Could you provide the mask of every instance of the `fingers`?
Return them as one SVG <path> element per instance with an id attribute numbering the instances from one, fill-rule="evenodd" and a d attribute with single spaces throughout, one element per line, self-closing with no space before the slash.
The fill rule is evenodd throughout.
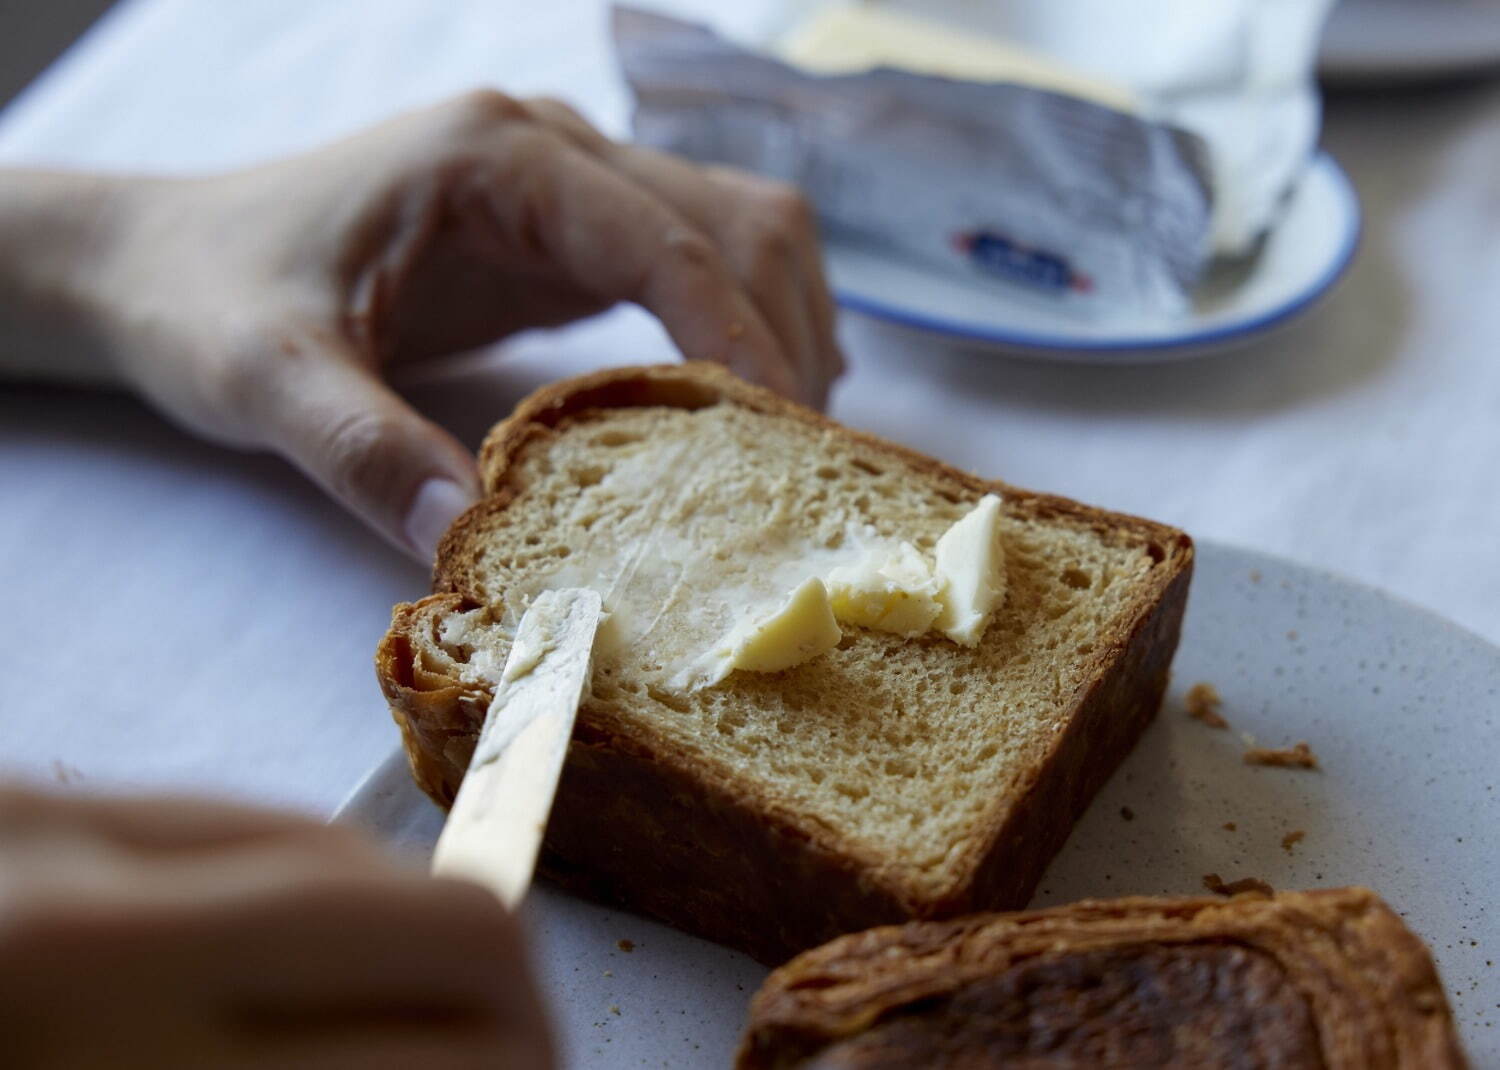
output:
<path id="1" fill-rule="evenodd" d="M 319 880 L 263 897 L 237 911 L 233 928 L 208 917 L 204 931 L 213 933 L 233 973 L 225 981 L 228 1004 L 248 1035 L 269 1045 L 283 1045 L 290 1059 L 303 1046 L 309 1061 L 327 1054 L 330 1066 L 344 1044 L 358 1048 L 358 1038 L 371 1039 L 370 1025 L 383 1022 L 394 1043 L 421 1046 L 448 1036 L 472 1047 L 496 1046 L 502 1036 L 539 1066 L 547 1061 L 550 1044 L 541 1004 L 525 973 L 525 953 L 517 924 L 488 892 L 464 882 L 391 877 L 377 880 Z"/>
<path id="2" fill-rule="evenodd" d="M 477 499 L 478 479 L 474 458 L 447 432 L 419 414 L 373 373 L 343 341 L 322 335 L 285 339 L 277 359 L 256 361 L 244 370 L 239 402 L 268 445 L 290 459 L 313 480 L 395 544 L 426 563 L 432 561 L 438 541 L 455 518 Z"/>
<path id="3" fill-rule="evenodd" d="M 267 1068 L 550 1066 L 552 1057 L 546 1020 L 530 980 L 519 926 L 492 895 L 471 884 L 433 879 L 393 864 L 358 836 L 303 820 L 214 804 L 190 807 L 180 799 L 73 800 L 13 789 L 0 795 L 0 878 L 16 878 L 0 891 L 0 996 L 17 1014 L 10 1047 L 52 1053 L 58 1065 L 107 1065 L 108 1053 L 131 1052 L 142 1065 L 201 1065 Z M 28 838 L 16 831 L 42 821 Z"/>
<path id="4" fill-rule="evenodd" d="M 324 875 L 310 869 L 273 889 L 234 905 L 237 932 L 220 935 L 233 970 L 228 982 L 237 1005 L 254 1021 L 283 1027 L 295 1019 L 340 1019 L 374 1007 L 411 1014 L 468 1013 L 487 1018 L 504 1018 L 532 1007 L 507 980 L 524 955 L 517 926 L 493 896 L 474 885 L 388 871 L 375 878 L 340 871 Z M 218 932 L 217 919 L 206 913 L 201 924 Z M 255 934 L 277 933 L 274 947 Z"/>
<path id="5" fill-rule="evenodd" d="M 834 334 L 834 305 L 824 277 L 813 214 L 806 201 L 788 185 L 723 168 L 702 170 L 663 154 L 626 146 L 623 151 L 640 161 L 642 169 L 661 168 L 665 171 L 688 168 L 699 173 L 699 181 L 706 184 L 722 208 L 714 212 L 721 240 L 728 248 L 740 274 L 767 312 L 797 354 L 802 374 L 816 407 L 823 408 L 832 385 L 844 370 L 843 358 Z"/>
<path id="6" fill-rule="evenodd" d="M 221 904 L 298 885 L 311 874 L 374 877 L 412 873 L 391 860 L 370 840 L 351 829 L 302 818 L 180 798 L 51 799 L 37 795 L 25 807 L 0 807 L 0 854 L 12 864 L 0 867 L 0 914 L 24 918 L 44 932 L 84 932 L 97 925 L 110 932 L 136 919 L 218 908 Z"/>
<path id="7" fill-rule="evenodd" d="M 764 235 L 786 235 L 785 243 L 790 245 L 794 269 L 800 285 L 800 292 L 815 335 L 820 365 L 829 383 L 836 381 L 846 370 L 846 363 L 836 336 L 837 308 L 825 273 L 815 215 L 809 203 L 793 187 L 731 168 L 711 167 L 704 170 L 711 180 L 730 189 L 731 195 L 764 202 L 767 220 L 760 231 Z"/>
<path id="8" fill-rule="evenodd" d="M 0 826 L 46 831 L 64 825 L 107 837 L 122 846 L 145 851 L 175 851 L 239 845 L 290 836 L 315 842 L 319 849 L 346 855 L 360 850 L 373 856 L 376 848 L 347 827 L 326 824 L 294 813 L 244 806 L 192 796 L 92 796 L 6 787 L 0 787 Z"/>
<path id="9" fill-rule="evenodd" d="M 388 1023 L 376 1023 L 340 1031 L 321 1031 L 312 1036 L 252 1046 L 249 1051 L 227 1063 L 224 1070 L 419 1070 L 546 1070 L 554 1064 L 547 1048 L 488 1029 L 462 1029 L 454 1027 L 394 1027 Z"/>
<path id="10" fill-rule="evenodd" d="M 823 275 L 814 218 L 804 199 L 787 185 L 727 168 L 702 168 L 683 159 L 647 149 L 612 143 L 563 102 L 543 99 L 528 102 L 528 108 L 538 119 L 662 199 L 703 232 L 712 237 L 791 359 L 800 383 L 799 398 L 822 408 L 832 383 L 843 371 L 843 361 L 834 334 L 834 306 Z"/>
<path id="11" fill-rule="evenodd" d="M 803 395 L 796 365 L 714 241 L 673 206 L 565 138 L 535 123 L 508 125 L 493 135 L 492 167 L 478 171 L 456 192 L 455 203 L 466 230 L 487 234 L 497 263 L 537 262 L 602 301 L 634 300 L 656 315 L 685 357 L 722 362 L 739 374 L 794 398 Z"/>
<path id="12" fill-rule="evenodd" d="M 611 161 L 628 176 L 653 191 L 714 239 L 724 258 L 765 319 L 791 361 L 798 380 L 797 399 L 821 408 L 831 382 L 816 335 L 797 253 L 797 228 L 778 207 L 763 202 L 759 193 L 752 194 L 715 183 L 698 166 L 663 154 L 621 146 L 611 151 Z"/>

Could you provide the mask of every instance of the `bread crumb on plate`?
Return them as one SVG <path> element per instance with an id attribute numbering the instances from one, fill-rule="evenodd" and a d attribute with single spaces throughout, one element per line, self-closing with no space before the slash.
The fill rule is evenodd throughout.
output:
<path id="1" fill-rule="evenodd" d="M 1217 712 L 1222 703 L 1222 699 L 1215 687 L 1207 682 L 1199 682 L 1189 689 L 1185 697 L 1185 707 L 1189 716 L 1213 728 L 1224 729 L 1228 727 L 1228 722 Z"/>
<path id="2" fill-rule="evenodd" d="M 1267 896 L 1274 895 L 1274 890 L 1270 884 L 1257 878 L 1249 877 L 1227 883 L 1216 873 L 1208 873 L 1203 876 L 1204 887 L 1215 894 L 1230 897 L 1245 893 L 1256 893 Z"/>
<path id="3" fill-rule="evenodd" d="M 622 938 L 616 941 L 617 948 L 621 951 L 627 953 L 633 952 L 635 948 L 635 944 L 631 939 Z"/>
<path id="4" fill-rule="evenodd" d="M 1252 747 L 1246 750 L 1243 757 L 1246 764 L 1285 768 L 1320 769 L 1319 760 L 1306 741 L 1300 741 L 1290 748 L 1272 748 Z"/>
<path id="5" fill-rule="evenodd" d="M 1290 854 L 1295 844 L 1296 844 L 1305 838 L 1306 834 L 1304 830 L 1298 829 L 1289 832 L 1281 839 L 1281 847 Z"/>

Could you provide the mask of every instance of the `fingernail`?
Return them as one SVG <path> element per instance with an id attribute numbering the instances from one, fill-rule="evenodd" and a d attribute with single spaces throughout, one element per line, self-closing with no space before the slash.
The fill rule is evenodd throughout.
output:
<path id="1" fill-rule="evenodd" d="M 404 531 L 408 544 L 418 555 L 430 561 L 434 558 L 438 542 L 457 517 L 475 501 L 474 497 L 456 482 L 443 477 L 432 477 L 421 484 L 406 515 Z"/>

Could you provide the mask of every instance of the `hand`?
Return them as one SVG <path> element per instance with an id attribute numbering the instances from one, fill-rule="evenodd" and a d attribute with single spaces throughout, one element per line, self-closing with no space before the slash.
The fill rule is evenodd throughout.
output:
<path id="1" fill-rule="evenodd" d="M 540 1070 L 552 1062 L 542 1011 L 527 976 L 518 928 L 493 897 L 473 884 L 432 879 L 394 865 L 352 832 L 294 817 L 183 798 L 91 800 L 0 788 L 0 1008 L 4 1008 L 4 1064 L 13 1070 L 74 1067 L 311 1070 L 509 1067 Z"/>
<path id="2" fill-rule="evenodd" d="M 440 534 L 477 491 L 475 463 L 456 440 L 417 414 L 381 380 L 391 364 L 472 348 L 526 327 L 561 324 L 623 301 L 635 301 L 657 315 L 686 357 L 715 360 L 788 396 L 820 407 L 842 366 L 811 213 L 792 189 L 771 181 L 609 141 L 560 102 L 515 100 L 486 90 L 402 117 L 303 156 L 224 176 L 191 180 L 137 180 L 106 200 L 114 221 L 93 281 L 115 369 L 171 416 L 204 436 L 234 446 L 279 451 L 383 534 L 428 560 Z"/>

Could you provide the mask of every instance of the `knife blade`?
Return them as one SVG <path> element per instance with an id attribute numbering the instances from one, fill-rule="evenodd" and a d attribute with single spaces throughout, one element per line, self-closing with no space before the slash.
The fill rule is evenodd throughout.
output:
<path id="1" fill-rule="evenodd" d="M 432 873 L 469 879 L 489 887 L 509 909 L 517 906 L 529 886 L 577 712 L 591 678 L 592 650 L 602 607 L 598 592 L 580 588 L 542 592 L 522 616 L 472 758 L 433 854 Z"/>

